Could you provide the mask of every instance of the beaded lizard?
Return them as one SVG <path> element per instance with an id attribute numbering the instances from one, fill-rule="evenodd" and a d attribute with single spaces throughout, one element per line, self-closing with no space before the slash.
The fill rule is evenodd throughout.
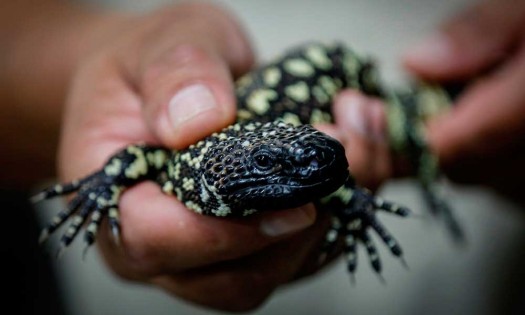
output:
<path id="1" fill-rule="evenodd" d="M 402 250 L 398 243 L 376 218 L 378 209 L 403 217 L 409 215 L 409 210 L 374 196 L 368 191 L 357 186 L 348 169 L 344 149 L 340 143 L 310 126 L 320 122 L 332 122 L 331 104 L 334 96 L 343 88 L 357 89 L 369 95 L 381 97 L 389 104 L 389 130 L 392 146 L 397 151 L 407 153 L 415 164 L 420 166 L 424 186 L 429 188 L 436 175 L 434 161 L 426 149 L 419 130 L 424 117 L 414 106 L 422 102 L 436 105 L 449 104 L 439 90 L 422 87 L 408 93 L 388 93 L 379 85 L 373 61 L 340 44 L 328 45 L 313 43 L 290 50 L 279 58 L 243 76 L 236 82 L 237 120 L 234 124 L 183 150 L 175 150 L 144 144 L 132 144 L 112 156 L 100 170 L 81 179 L 47 188 L 32 199 L 36 201 L 76 192 L 76 197 L 42 230 L 41 242 L 66 221 L 72 222 L 61 238 L 61 251 L 69 245 L 87 221 L 84 236 L 87 248 L 94 243 L 101 220 L 107 216 L 112 232 L 118 241 L 120 227 L 118 207 L 119 197 L 125 189 L 147 179 L 156 181 L 165 193 L 174 195 L 190 209 L 198 213 L 219 217 L 244 216 L 260 211 L 284 209 L 314 201 L 320 211 L 333 211 L 332 225 L 327 233 L 322 250 L 325 254 L 333 250 L 338 240 L 343 239 L 348 271 L 354 273 L 357 263 L 356 243 L 363 243 L 368 253 L 372 267 L 378 274 L 382 269 L 376 247 L 369 234 L 370 228 L 375 231 L 395 256 L 402 258 Z"/>

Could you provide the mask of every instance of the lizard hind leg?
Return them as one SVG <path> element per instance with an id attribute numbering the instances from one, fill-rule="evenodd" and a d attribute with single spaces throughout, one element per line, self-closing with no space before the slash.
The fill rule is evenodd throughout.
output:
<path id="1" fill-rule="evenodd" d="M 71 224 L 61 238 L 59 254 L 63 252 L 76 237 L 83 227 L 84 223 L 88 222 L 85 228 L 84 239 L 87 248 L 95 242 L 97 231 L 103 219 L 107 217 L 109 222 L 109 226 L 117 242 L 119 241 L 120 225 L 118 204 L 121 194 L 126 188 L 148 179 L 154 179 L 161 172 L 169 153 L 168 149 L 140 144 L 126 147 L 112 156 L 101 169 L 81 179 L 65 184 L 54 185 L 42 191 L 32 198 L 32 202 L 38 202 L 43 200 L 76 192 L 76 194 L 65 209 L 56 216 L 42 231 L 40 241 L 44 241 L 60 226 L 69 220 Z"/>
<path id="2" fill-rule="evenodd" d="M 78 211 L 80 207 L 83 207 L 83 203 L 88 199 L 88 195 L 82 185 L 88 184 L 93 180 L 100 176 L 100 171 L 93 174 L 79 180 L 75 180 L 64 184 L 57 184 L 45 189 L 33 196 L 30 200 L 34 203 L 60 196 L 63 196 L 80 190 L 79 194 L 68 203 L 65 209 L 61 211 L 51 219 L 51 222 L 47 226 L 42 229 L 39 238 L 39 243 L 44 243 L 54 231 L 60 227 L 73 216 L 72 215 Z"/>
<path id="3" fill-rule="evenodd" d="M 62 236 L 60 242 L 60 247 L 57 253 L 57 257 L 60 257 L 65 250 L 70 244 L 78 233 L 85 222 L 89 214 L 91 213 L 92 209 L 96 202 L 92 199 L 89 199 L 81 205 L 78 214 L 77 214 L 71 218 L 71 222 L 69 226 L 65 232 Z"/>
<path id="4" fill-rule="evenodd" d="M 65 221 L 66 221 L 71 217 L 73 213 L 77 211 L 79 207 L 82 203 L 82 199 L 75 198 L 69 202 L 65 209 L 61 211 L 56 215 L 55 215 L 51 221 L 46 227 L 42 229 L 39 239 L 39 243 L 44 243 L 53 232 L 58 228 L 63 225 Z"/>
<path id="5" fill-rule="evenodd" d="M 456 243 L 461 245 L 465 243 L 467 238 L 466 237 L 463 228 L 454 211 L 450 204 L 443 199 L 436 191 L 435 187 L 429 187 L 422 185 L 423 195 L 433 215 L 440 217 L 443 221 L 452 238 Z"/>
<path id="6" fill-rule="evenodd" d="M 431 212 L 435 216 L 441 219 L 444 223 L 446 228 L 455 242 L 460 245 L 465 243 L 466 239 L 462 226 L 456 215 L 454 210 L 446 200 L 441 191 L 443 187 L 438 181 L 442 174 L 439 170 L 437 159 L 437 157 L 432 154 L 425 145 L 422 150 L 418 163 L 419 164 L 418 175 L 423 197 Z"/>
<path id="7" fill-rule="evenodd" d="M 42 231 L 41 238 L 43 242 L 57 228 L 68 220 L 71 222 L 69 226 L 65 231 L 60 240 L 60 247 L 57 256 L 60 256 L 76 237 L 86 222 L 90 221 L 85 227 L 84 238 L 86 246 L 85 253 L 88 247 L 95 242 L 97 230 L 103 218 L 108 216 L 109 209 L 113 209 L 113 212 L 118 212 L 116 207 L 118 199 L 123 188 L 115 186 L 95 186 L 88 189 L 84 188 L 79 193 L 70 203 L 66 209 L 57 215 L 55 220 Z M 110 217 L 110 226 L 118 225 L 118 216 L 114 215 Z"/>
<path id="8" fill-rule="evenodd" d="M 65 223 L 69 220 L 70 224 L 61 237 L 57 257 L 61 255 L 72 242 L 88 220 L 89 222 L 86 227 L 84 236 L 86 248 L 94 243 L 98 227 L 103 218 L 108 216 L 112 230 L 119 232 L 115 227 L 119 225 L 117 205 L 120 195 L 125 187 L 113 184 L 110 179 L 101 172 L 96 173 L 78 181 L 63 185 L 56 185 L 49 188 L 37 195 L 39 199 L 46 199 L 78 190 L 77 194 L 68 204 L 65 209 L 58 213 L 42 231 L 39 239 L 40 243 L 45 242 L 49 236 Z"/>
<path id="9" fill-rule="evenodd" d="M 79 180 L 75 180 L 68 183 L 62 184 L 57 184 L 47 188 L 41 191 L 35 195 L 30 198 L 31 202 L 36 203 L 41 202 L 39 201 L 50 199 L 59 196 L 63 196 L 76 191 L 80 189 L 84 183 L 88 182 L 94 177 L 98 175 L 98 172 Z"/>

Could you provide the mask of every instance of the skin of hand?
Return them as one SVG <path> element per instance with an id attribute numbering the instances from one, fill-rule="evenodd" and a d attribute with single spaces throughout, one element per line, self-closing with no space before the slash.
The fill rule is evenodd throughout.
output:
<path id="1" fill-rule="evenodd" d="M 66 1 L 54 0 L 33 1 L 29 0 L 0 3 L 0 98 L 0 145 L 2 149 L 0 160 L 2 167 L 0 178 L 0 188 L 10 190 L 29 190 L 35 183 L 56 175 L 55 167 L 60 125 L 63 107 L 70 78 L 78 61 L 91 52 L 92 43 L 98 42 L 106 35 L 101 29 L 111 29 L 122 20 L 122 16 L 115 14 L 110 16 L 99 14 L 91 10 L 80 10 L 78 6 Z"/>
<path id="2" fill-rule="evenodd" d="M 488 0 L 480 3 L 446 23 L 438 32 L 409 51 L 403 59 L 407 69 L 422 79 L 440 82 L 458 81 L 471 82 L 456 101 L 451 111 L 429 121 L 427 135 L 431 150 L 438 155 L 441 167 L 450 178 L 458 182 L 484 184 L 520 201 L 524 199 L 517 184 L 525 174 L 523 164 L 525 153 L 525 2 L 516 0 Z M 385 120 L 383 106 L 378 100 L 371 99 L 353 91 L 344 91 L 334 103 L 339 134 L 344 134 L 347 142 L 354 148 L 349 158 L 354 170 L 367 170 L 356 174 L 358 181 L 375 185 L 392 176 L 406 175 L 406 171 L 399 169 L 385 142 Z"/>
<path id="3" fill-rule="evenodd" d="M 79 63 L 73 78 L 65 109 L 59 153 L 59 170 L 63 181 L 84 176 L 100 168 L 109 156 L 131 143 L 144 142 L 176 148 L 182 148 L 234 121 L 235 101 L 233 94 L 232 79 L 251 68 L 254 58 L 248 43 L 239 26 L 229 14 L 209 4 L 187 3 L 165 8 L 139 17 L 131 17 L 118 26 L 119 30 Z M 329 224 L 328 215 L 317 214 L 312 204 L 295 209 L 260 214 L 244 219 L 225 219 L 203 216 L 190 211 L 173 197 L 163 194 L 157 184 L 146 181 L 124 192 L 120 202 L 121 240 L 118 246 L 112 238 L 107 225 L 101 226 L 97 241 L 107 263 L 115 273 L 126 279 L 155 284 L 172 294 L 211 308 L 232 311 L 244 311 L 258 307 L 278 286 L 315 271 L 319 245 Z"/>

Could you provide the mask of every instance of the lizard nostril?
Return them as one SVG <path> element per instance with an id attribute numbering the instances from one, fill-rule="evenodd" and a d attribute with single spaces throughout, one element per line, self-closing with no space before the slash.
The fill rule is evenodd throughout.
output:
<path id="1" fill-rule="evenodd" d="M 311 161 L 310 160 L 309 167 L 312 169 L 318 169 L 319 165 L 319 163 L 318 159 L 314 157 Z"/>

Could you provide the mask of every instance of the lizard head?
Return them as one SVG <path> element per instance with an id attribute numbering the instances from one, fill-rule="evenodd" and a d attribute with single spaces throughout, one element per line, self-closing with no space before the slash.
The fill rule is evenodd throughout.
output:
<path id="1" fill-rule="evenodd" d="M 339 188 L 349 175 L 347 162 L 343 146 L 336 140 L 307 125 L 297 127 L 281 122 L 272 122 L 267 124 L 253 123 L 232 126 L 215 136 L 217 140 L 206 153 L 203 178 L 204 186 L 221 199 L 232 211 L 281 209 L 295 207 L 318 199 Z"/>

